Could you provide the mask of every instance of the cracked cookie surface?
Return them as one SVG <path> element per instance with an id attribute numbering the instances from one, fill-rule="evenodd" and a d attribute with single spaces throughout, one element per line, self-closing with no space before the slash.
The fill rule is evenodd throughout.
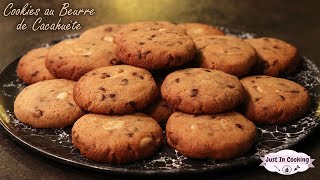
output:
<path id="1" fill-rule="evenodd" d="M 308 92 L 305 88 L 298 84 L 292 81 L 285 79 L 266 76 L 260 75 L 262 76 L 252 76 L 241 79 L 241 81 L 245 88 L 248 95 L 243 108 L 244 113 L 247 118 L 256 123 L 267 124 L 279 124 L 294 120 L 303 116 L 308 110 L 310 100 Z"/>
<path id="2" fill-rule="evenodd" d="M 151 74 L 147 70 L 127 65 L 119 65 L 115 66 L 111 66 L 94 69 L 83 76 L 76 84 L 74 90 L 74 100 L 82 108 L 91 112 L 110 114 L 121 114 L 130 113 L 144 109 L 150 102 L 156 98 L 159 92 L 158 88 Z"/>
<path id="3" fill-rule="evenodd" d="M 45 65 L 45 59 L 47 55 L 48 51 L 48 48 L 39 48 L 30 51 L 20 59 L 19 63 L 17 67 L 17 74 L 19 78 L 20 79 L 24 82 L 28 84 L 33 84 L 40 81 L 46 80 L 55 79 L 55 78 L 48 70 Z"/>
<path id="4" fill-rule="evenodd" d="M 246 39 L 245 41 L 251 44 L 255 49 L 257 53 L 258 57 L 258 62 L 256 72 L 271 76 L 276 76 L 289 74 L 295 72 L 300 62 L 300 58 L 299 58 L 297 49 L 290 44 L 281 40 L 273 38 L 254 38 L 250 39 Z"/>
<path id="5" fill-rule="evenodd" d="M 63 128 L 67 126 L 72 125 L 77 119 L 81 117 L 84 113 L 76 104 L 73 99 L 73 89 L 75 82 L 73 81 L 62 79 L 54 79 L 52 80 L 42 81 L 31 85 L 23 89 L 19 94 L 15 100 L 14 105 L 14 111 L 16 116 L 18 120 L 35 128 Z"/>
<path id="6" fill-rule="evenodd" d="M 166 128 L 167 141 L 170 146 L 178 150 L 182 154 L 191 158 L 203 159 L 208 158 L 216 160 L 229 159 L 237 157 L 250 150 L 256 138 L 256 128 L 254 124 L 239 113 L 235 112 L 230 112 L 221 114 L 209 115 L 190 115 L 179 112 L 175 112 L 170 117 L 167 123 Z"/>
<path id="7" fill-rule="evenodd" d="M 248 74 L 256 63 L 256 53 L 254 48 L 248 43 L 236 37 L 230 36 L 219 36 L 211 35 L 209 36 L 204 36 L 194 39 L 194 41 L 199 52 L 199 61 L 200 67 L 218 70 L 240 77 Z"/>
<path id="8" fill-rule="evenodd" d="M 245 91 L 243 86 L 240 82 L 237 77 L 220 71 L 202 68 L 188 68 L 190 69 L 178 70 L 168 75 L 161 86 L 161 93 L 164 100 L 173 108 L 186 113 L 192 114 L 215 113 L 231 110 L 239 105 L 245 99 Z"/>
<path id="9" fill-rule="evenodd" d="M 115 54 L 115 50 L 116 46 L 112 43 L 100 40 L 96 40 L 80 39 L 76 39 L 71 39 L 65 40 L 51 47 L 46 58 L 45 64 L 48 69 L 55 77 L 73 80 L 77 80 L 83 75 L 91 70 L 95 68 L 114 65 L 121 64 Z"/>
<path id="10" fill-rule="evenodd" d="M 155 153 L 160 147 L 163 141 L 162 131 L 158 123 L 152 118 L 141 113 L 136 113 L 134 114 L 119 116 L 112 116 L 93 114 L 88 114 L 79 119 L 74 125 L 72 129 L 72 142 L 76 148 L 80 150 L 81 154 L 89 159 L 100 162 L 117 163 L 117 164 L 135 161 L 148 157 Z"/>
<path id="11" fill-rule="evenodd" d="M 192 39 L 184 33 L 179 32 L 166 28 L 157 30 L 151 30 L 142 32 L 138 31 L 129 33 L 121 38 L 117 45 L 116 54 L 117 56 L 123 63 L 147 69 L 151 70 L 167 68 L 177 67 L 187 63 L 193 59 L 195 55 L 196 51 L 195 45 Z"/>

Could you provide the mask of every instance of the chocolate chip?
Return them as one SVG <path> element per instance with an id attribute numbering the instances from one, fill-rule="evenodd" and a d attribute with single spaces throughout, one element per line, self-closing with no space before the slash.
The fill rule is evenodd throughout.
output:
<path id="1" fill-rule="evenodd" d="M 176 78 L 175 81 L 177 83 L 179 83 L 180 79 L 181 78 Z"/>
<path id="2" fill-rule="evenodd" d="M 142 58 L 141 53 L 139 50 L 136 55 L 138 58 L 139 59 L 141 59 Z"/>
<path id="3" fill-rule="evenodd" d="M 255 81 L 253 80 L 250 81 L 253 83 L 255 83 Z"/>
<path id="4" fill-rule="evenodd" d="M 261 78 L 263 77 L 258 76 L 254 77 L 257 79 Z"/>
<path id="5" fill-rule="evenodd" d="M 106 92 L 106 89 L 102 87 L 99 87 L 98 89 L 104 92 Z"/>
<path id="6" fill-rule="evenodd" d="M 106 73 L 102 73 L 100 78 L 103 79 L 110 77 L 110 75 Z"/>
<path id="7" fill-rule="evenodd" d="M 112 27 L 108 27 L 106 28 L 105 29 L 106 32 L 111 32 L 113 28 Z"/>
<path id="8" fill-rule="evenodd" d="M 237 123 L 238 124 L 235 124 L 236 127 L 243 130 L 243 129 L 242 125 L 241 125 Z"/>
<path id="9" fill-rule="evenodd" d="M 255 98 L 255 102 L 257 102 L 262 98 Z"/>
<path id="10" fill-rule="evenodd" d="M 58 56 L 59 59 L 63 59 L 63 57 L 62 56 Z M 53 61 L 52 62 L 53 64 Z"/>
<path id="11" fill-rule="evenodd" d="M 198 89 L 192 89 L 191 92 L 191 97 L 193 97 L 197 96 L 197 95 L 199 91 Z"/>
<path id="12" fill-rule="evenodd" d="M 133 137 L 133 134 L 135 133 L 130 132 L 126 134 L 128 137 Z"/>
<path id="13" fill-rule="evenodd" d="M 278 96 L 284 101 L 285 99 L 285 97 L 281 95 Z"/>
<path id="14" fill-rule="evenodd" d="M 122 79 L 121 81 L 121 85 L 127 85 L 128 83 L 128 79 Z"/>
<path id="15" fill-rule="evenodd" d="M 217 117 L 215 115 L 211 115 L 210 118 L 211 119 L 215 119 Z"/>
<path id="16" fill-rule="evenodd" d="M 214 133 L 210 132 L 206 134 L 209 136 L 213 136 L 213 134 Z"/>
<path id="17" fill-rule="evenodd" d="M 157 36 L 156 35 L 152 35 L 149 37 L 153 38 Z"/>
<path id="18" fill-rule="evenodd" d="M 31 77 L 35 77 L 36 76 L 39 74 L 39 71 L 35 71 L 35 72 L 31 74 Z"/>
<path id="19" fill-rule="evenodd" d="M 228 84 L 227 86 L 232 89 L 235 88 L 235 85 L 231 84 Z"/>
<path id="20" fill-rule="evenodd" d="M 203 71 L 210 72 L 212 71 L 206 69 Z"/>
<path id="21" fill-rule="evenodd" d="M 272 66 L 275 66 L 273 65 L 277 64 L 278 61 L 276 60 L 272 62 Z"/>
<path id="22" fill-rule="evenodd" d="M 138 42 L 139 45 L 141 45 L 145 44 L 145 42 Z"/>
<path id="23" fill-rule="evenodd" d="M 35 109 L 33 116 L 38 118 L 42 116 L 43 115 L 43 111 L 38 109 Z"/>
<path id="24" fill-rule="evenodd" d="M 94 72 L 90 75 L 95 76 L 97 74 Z"/>
<path id="25" fill-rule="evenodd" d="M 109 97 L 113 98 L 117 95 L 114 94 L 109 94 Z"/>
<path id="26" fill-rule="evenodd" d="M 135 102 L 133 101 L 129 101 L 128 104 L 134 108 L 135 108 Z"/>
<path id="27" fill-rule="evenodd" d="M 72 103 L 70 102 L 69 102 L 67 103 L 72 107 L 76 106 Z"/>
<path id="28" fill-rule="evenodd" d="M 292 90 L 288 92 L 296 93 L 300 93 L 300 91 L 296 90 Z"/>
<path id="29" fill-rule="evenodd" d="M 101 99 L 100 100 L 102 101 L 106 99 L 104 98 L 106 98 L 104 94 L 101 94 Z"/>
<path id="30" fill-rule="evenodd" d="M 139 74 L 137 72 L 133 72 L 132 75 L 135 76 L 140 77 L 138 78 L 143 79 L 145 78 L 141 75 L 137 75 Z"/>
<path id="31" fill-rule="evenodd" d="M 282 48 L 277 45 L 274 45 L 273 48 L 276 49 L 280 49 Z"/>

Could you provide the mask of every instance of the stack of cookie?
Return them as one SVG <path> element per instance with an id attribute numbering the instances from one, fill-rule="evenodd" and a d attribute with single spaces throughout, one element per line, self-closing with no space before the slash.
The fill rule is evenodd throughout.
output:
<path id="1" fill-rule="evenodd" d="M 22 122 L 36 128 L 63 128 L 74 124 L 72 130 L 72 143 L 86 157 L 97 162 L 126 163 L 149 157 L 158 151 L 164 140 L 160 124 L 165 125 L 168 144 L 187 157 L 203 159 L 208 158 L 217 160 L 235 158 L 250 150 L 256 139 L 256 124 L 279 124 L 294 120 L 304 115 L 308 111 L 309 95 L 305 88 L 289 80 L 271 77 L 294 72 L 299 64 L 299 60 L 296 48 L 283 41 L 271 38 L 263 38 L 243 40 L 232 36 L 225 36 L 223 32 L 212 26 L 196 23 L 175 24 L 165 21 L 137 22 L 124 25 L 108 24 L 91 29 L 81 34 L 79 38 L 65 40 L 48 48 L 41 48 L 28 52 L 20 61 L 17 68 L 18 77 L 26 83 L 31 85 L 22 90 L 15 100 L 14 109 L 16 117 Z M 256 76 L 244 77 L 251 74 L 261 74 Z"/>

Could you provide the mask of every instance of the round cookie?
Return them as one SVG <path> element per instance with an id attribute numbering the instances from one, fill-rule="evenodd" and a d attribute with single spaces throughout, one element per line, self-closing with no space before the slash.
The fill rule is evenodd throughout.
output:
<path id="1" fill-rule="evenodd" d="M 166 21 L 143 21 L 139 22 L 135 22 L 124 25 L 122 27 L 118 32 L 114 34 L 113 42 L 117 45 L 119 41 L 120 43 L 121 38 L 129 33 L 133 32 L 137 32 L 139 31 L 141 32 L 153 30 L 159 31 L 157 30 L 163 31 L 161 30 L 166 30 L 170 29 L 170 31 L 178 32 L 186 34 L 185 30 L 182 29 L 178 27 L 170 22 Z"/>
<path id="2" fill-rule="evenodd" d="M 256 53 L 253 47 L 248 43 L 236 37 L 230 36 L 216 36 L 204 36 L 194 39 L 194 41 L 200 54 L 199 63 L 200 61 L 200 67 L 219 70 L 239 77 L 243 76 L 249 73 L 251 69 L 256 63 Z"/>
<path id="3" fill-rule="evenodd" d="M 163 139 L 162 131 L 158 123 L 152 118 L 140 113 L 120 116 L 112 116 L 93 114 L 87 114 L 80 118 L 74 125 L 72 129 L 72 142 L 75 147 L 79 149 L 81 154 L 89 159 L 100 162 L 115 163 L 120 164 L 135 161 L 149 157 L 155 153 L 160 147 L 162 145 Z"/>
<path id="4" fill-rule="evenodd" d="M 190 61 L 194 58 L 196 51 L 195 45 L 192 39 L 184 33 L 180 33 L 176 32 L 166 29 L 160 31 L 156 30 L 152 30 L 143 32 L 132 32 L 122 37 L 121 41 L 117 45 L 116 54 L 119 59 L 126 64 L 135 66 L 151 70 L 158 69 L 177 67 L 182 65 Z"/>
<path id="5" fill-rule="evenodd" d="M 294 120 L 299 118 L 303 116 L 307 112 L 310 103 L 310 99 L 308 93 L 306 89 L 300 85 L 292 81 L 286 79 L 278 78 L 267 76 L 256 76 L 246 77 L 240 80 L 245 88 L 248 94 L 247 99 L 244 104 L 243 110 L 246 117 L 252 121 L 256 123 L 263 124 L 279 124 Z"/>
<path id="6" fill-rule="evenodd" d="M 159 99 L 150 105 L 149 104 L 149 108 L 146 109 L 146 113 L 156 120 L 159 124 L 161 124 L 166 123 L 168 119 L 173 112 L 172 108 L 162 99 L 160 97 Z"/>
<path id="7" fill-rule="evenodd" d="M 224 32 L 216 28 L 216 27 L 205 24 L 199 23 L 180 23 L 182 24 L 178 24 L 177 26 L 186 30 L 187 34 L 194 39 L 198 37 L 209 35 L 224 35 Z"/>
<path id="8" fill-rule="evenodd" d="M 115 55 L 115 45 L 106 41 L 99 40 L 77 39 L 69 39 L 61 42 L 51 47 L 49 51 L 45 62 L 48 69 L 55 77 L 74 80 L 78 80 L 84 74 L 95 68 L 107 66 L 116 65 L 120 63 L 120 62 Z"/>
<path id="9" fill-rule="evenodd" d="M 245 98 L 245 91 L 243 86 L 240 82 L 237 77 L 220 71 L 202 68 L 190 68 L 187 69 L 176 71 L 168 75 L 161 86 L 161 93 L 164 100 L 173 108 L 186 113 L 193 114 L 216 113 L 230 110 L 238 106 Z"/>
<path id="10" fill-rule="evenodd" d="M 259 58 L 257 69 L 258 73 L 262 73 L 266 75 L 272 76 L 276 76 L 288 74 L 295 72 L 300 62 L 300 58 L 298 56 L 298 52 L 296 48 L 290 44 L 287 43 L 278 39 L 272 38 L 254 38 L 252 39 L 246 39 L 245 41 L 251 44 L 255 49 Z"/>
<path id="11" fill-rule="evenodd" d="M 101 25 L 94 28 L 89 29 L 84 32 L 80 35 L 80 39 L 100 40 L 106 41 L 112 43 L 113 43 L 113 37 L 116 32 L 120 29 L 121 29 L 121 25 L 115 24 L 103 24 L 105 25 Z"/>
<path id="12" fill-rule="evenodd" d="M 18 64 L 17 69 L 17 74 L 19 78 L 23 81 L 28 84 L 32 84 L 40 81 L 52 79 L 56 78 L 49 72 L 45 66 L 45 59 L 47 55 L 48 51 L 48 48 L 38 48 L 28 52 L 28 53 L 21 58 Z"/>
<path id="13" fill-rule="evenodd" d="M 231 112 L 222 114 L 208 115 L 200 115 L 198 116 L 186 114 L 180 112 L 176 112 L 171 115 L 167 123 L 166 128 L 167 141 L 169 145 L 179 151 L 183 155 L 187 157 L 199 159 L 205 159 L 207 158 L 217 160 L 231 159 L 237 157 L 250 150 L 257 136 L 255 125 L 239 113 L 235 112 Z"/>
<path id="14" fill-rule="evenodd" d="M 18 120 L 35 128 L 63 128 L 72 124 L 85 113 L 76 104 L 73 99 L 73 89 L 75 82 L 73 81 L 62 79 L 54 79 L 52 80 L 42 81 L 31 85 L 25 88 L 20 92 L 15 100 L 14 105 L 14 113 Z"/>
<path id="15" fill-rule="evenodd" d="M 119 65 L 117 66 L 111 66 L 94 69 L 81 78 L 76 84 L 74 90 L 74 100 L 80 107 L 91 112 L 97 113 L 114 114 L 123 114 L 130 113 L 144 109 L 158 95 L 159 91 L 157 86 L 153 79 L 152 75 L 146 70 L 128 65 Z"/>

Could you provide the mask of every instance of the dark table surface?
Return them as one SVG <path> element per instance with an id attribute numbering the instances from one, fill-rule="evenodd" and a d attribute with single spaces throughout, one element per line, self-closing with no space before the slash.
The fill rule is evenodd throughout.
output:
<path id="1" fill-rule="evenodd" d="M 87 1 L 83 0 L 71 1 L 42 1 L 34 0 L 14 2 L 14 7 L 22 7 L 26 2 L 36 8 L 54 8 L 57 14 L 63 2 L 70 2 L 71 8 L 94 8 L 96 12 L 93 16 L 63 17 L 63 21 L 76 20 L 81 23 L 82 28 L 78 31 L 39 31 L 33 32 L 30 27 L 37 16 L 15 16 L 3 17 L 3 10 L 10 1 L 6 0 L 0 0 L 1 13 L 0 18 L 0 72 L 4 69 L 6 65 L 22 54 L 49 41 L 58 39 L 64 35 L 81 32 L 87 29 L 103 23 L 123 23 L 141 20 L 167 20 L 175 22 L 200 22 L 259 33 L 260 35 L 280 38 L 297 46 L 302 54 L 307 56 L 320 66 L 320 51 L 319 47 L 320 37 L 320 30 L 319 15 L 320 1 L 278 0 L 261 1 L 251 0 L 219 0 L 171 0 L 117 0 L 101 1 L 97 0 Z M 110 178 L 119 179 L 129 178 L 129 177 L 86 170 L 61 164 L 45 158 L 23 147 L 16 143 L 6 135 L 2 127 L 0 127 L 0 179 L 84 179 Z M 238 178 L 253 179 L 281 179 L 285 178 L 298 179 L 318 179 L 320 175 L 320 141 L 320 132 L 318 130 L 292 149 L 306 153 L 317 160 L 313 163 L 316 167 L 305 172 L 288 177 L 269 172 L 256 164 L 224 172 L 204 174 L 196 177 L 207 178 L 223 178 L 234 179 Z M 24 17 L 29 29 L 23 31 L 15 30 L 16 26 Z M 43 21 L 50 23 L 55 22 L 60 18 L 56 15 L 52 17 L 45 17 Z"/>

